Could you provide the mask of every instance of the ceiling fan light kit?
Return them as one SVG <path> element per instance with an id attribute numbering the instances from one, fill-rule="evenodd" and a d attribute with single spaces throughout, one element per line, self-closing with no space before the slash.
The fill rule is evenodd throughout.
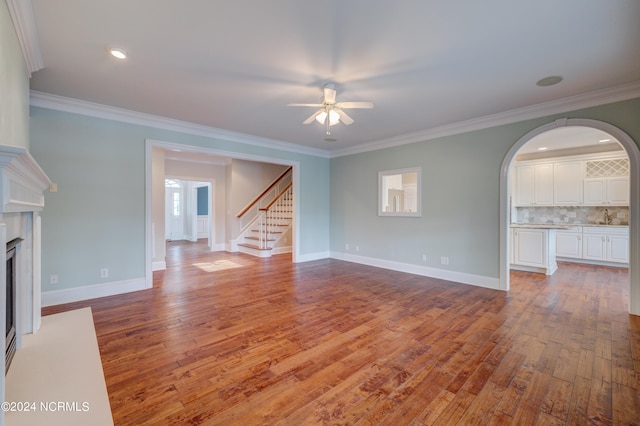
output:
<path id="1" fill-rule="evenodd" d="M 303 124 L 309 124 L 315 120 L 321 124 L 326 125 L 326 134 L 330 136 L 330 127 L 338 124 L 341 122 L 347 125 L 353 124 L 354 120 L 350 116 L 343 111 L 343 109 L 356 108 L 362 108 L 369 109 L 373 108 L 373 102 L 336 102 L 336 92 L 334 84 L 325 84 L 323 90 L 323 96 L 320 104 L 288 104 L 288 106 L 294 106 L 313 107 L 320 108 L 304 121 Z"/>

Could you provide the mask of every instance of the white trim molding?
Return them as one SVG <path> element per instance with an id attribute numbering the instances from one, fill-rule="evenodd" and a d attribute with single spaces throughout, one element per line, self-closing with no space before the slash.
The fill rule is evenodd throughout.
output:
<path id="1" fill-rule="evenodd" d="M 623 146 L 630 161 L 630 202 L 629 229 L 630 245 L 629 282 L 629 313 L 640 316 L 640 217 L 638 213 L 640 209 L 640 149 L 634 140 L 625 132 L 617 127 L 605 122 L 591 119 L 569 118 L 562 118 L 538 127 L 532 130 L 515 142 L 503 159 L 500 171 L 500 206 L 499 217 L 500 247 L 499 256 L 500 290 L 509 290 L 509 226 L 510 222 L 509 195 L 509 175 L 512 164 L 519 150 L 534 137 L 553 129 L 571 126 L 577 126 L 594 128 L 606 132 L 612 136 Z"/>
<path id="2" fill-rule="evenodd" d="M 410 264 L 367 257 L 348 254 L 340 252 L 331 252 L 331 258 L 386 269 L 439 279 L 470 285 L 497 290 L 499 289 L 499 279 L 495 278 L 453 271 Z"/>
<path id="3" fill-rule="evenodd" d="M 6 0 L 6 1 L 26 64 L 30 75 L 44 67 L 34 15 L 33 8 L 31 0 Z"/>
<path id="4" fill-rule="evenodd" d="M 85 300 L 127 293 L 147 289 L 145 278 L 127 280 L 76 287 L 52 291 L 42 292 L 42 306 L 45 307 Z"/>
<path id="5" fill-rule="evenodd" d="M 94 103 L 31 90 L 30 104 L 39 107 L 151 127 L 245 144 L 324 158 L 333 158 L 366 152 L 434 139 L 547 116 L 636 98 L 640 97 L 640 80 L 630 83 L 577 95 L 455 123 L 435 127 L 421 131 L 335 150 L 325 150 L 216 128 Z"/>
<path id="6" fill-rule="evenodd" d="M 49 188 L 52 182 L 25 148 L 10 146 L 0 146 L 0 213 L 15 212 L 41 211 L 44 206 L 44 190 Z"/>
<path id="7" fill-rule="evenodd" d="M 331 151 L 331 158 L 344 156 L 434 139 L 498 126 L 567 112 L 617 102 L 628 100 L 640 97 L 640 81 L 631 83 L 547 102 L 459 122 L 436 127 L 422 131 L 382 140 L 366 143 L 356 146 Z"/>
<path id="8" fill-rule="evenodd" d="M 168 118 L 109 106 L 31 90 L 30 99 L 30 105 L 39 107 L 82 115 L 149 127 L 227 141 L 265 148 L 325 158 L 329 157 L 329 151 L 276 140 L 260 137 Z"/>

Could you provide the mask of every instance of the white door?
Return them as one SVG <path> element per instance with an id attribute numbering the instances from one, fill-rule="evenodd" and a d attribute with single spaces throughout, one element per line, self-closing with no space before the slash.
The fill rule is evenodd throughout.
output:
<path id="1" fill-rule="evenodd" d="M 582 258 L 582 247 L 581 234 L 570 232 L 564 232 L 558 231 L 556 234 L 556 255 L 560 257 L 573 258 Z"/>
<path id="2" fill-rule="evenodd" d="M 578 161 L 572 162 L 560 162 L 554 164 L 554 192 L 554 205 L 567 205 L 574 206 L 582 204 L 583 196 L 583 177 L 582 175 L 583 163 Z"/>
<path id="3" fill-rule="evenodd" d="M 607 202 L 608 204 L 625 206 L 629 204 L 630 184 L 629 177 L 619 177 L 615 178 L 607 178 Z"/>
<path id="4" fill-rule="evenodd" d="M 534 168 L 534 203 L 537 205 L 552 205 L 554 201 L 553 194 L 553 163 L 547 164 L 536 164 Z"/>
<path id="5" fill-rule="evenodd" d="M 184 239 L 184 213 L 185 209 L 184 202 L 184 190 L 180 181 L 173 179 L 167 179 L 165 184 L 166 198 L 165 196 L 166 208 L 166 214 L 165 218 L 166 228 L 166 239 L 171 240 L 179 240 Z"/>
<path id="6" fill-rule="evenodd" d="M 517 242 L 514 255 L 516 264 L 534 266 L 544 267 L 545 251 L 545 230 L 519 229 L 513 233 Z"/>
<path id="7" fill-rule="evenodd" d="M 605 179 L 584 179 L 584 204 L 591 205 L 601 205 L 605 204 L 606 200 L 606 191 L 607 191 Z"/>
<path id="8" fill-rule="evenodd" d="M 627 263 L 629 262 L 629 237 L 620 235 L 611 235 L 607 237 L 608 241 L 608 247 L 607 260 L 614 262 Z"/>
<path id="9" fill-rule="evenodd" d="M 529 166 L 519 166 L 515 167 L 515 205 L 520 206 L 528 206 L 534 204 L 534 195 L 533 172 L 533 166 L 527 165 Z"/>
<path id="10" fill-rule="evenodd" d="M 583 259 L 600 260 L 606 260 L 606 236 L 599 234 L 588 234 L 584 233 L 583 236 Z"/>

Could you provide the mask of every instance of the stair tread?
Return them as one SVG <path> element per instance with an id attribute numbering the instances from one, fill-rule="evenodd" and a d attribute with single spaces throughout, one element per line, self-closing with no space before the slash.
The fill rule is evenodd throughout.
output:
<path id="1" fill-rule="evenodd" d="M 250 236 L 246 236 L 243 238 L 254 240 L 259 240 L 259 237 L 251 235 Z M 267 238 L 266 241 L 271 242 L 276 241 L 276 240 L 271 238 Z"/>
<path id="2" fill-rule="evenodd" d="M 241 246 L 257 250 L 272 250 L 272 248 L 268 247 L 264 248 L 260 248 L 258 245 L 247 243 L 240 243 L 239 246 Z"/>

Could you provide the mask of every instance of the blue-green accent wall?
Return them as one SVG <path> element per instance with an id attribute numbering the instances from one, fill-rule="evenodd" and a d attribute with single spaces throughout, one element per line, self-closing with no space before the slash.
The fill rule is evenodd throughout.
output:
<path id="1" fill-rule="evenodd" d="M 43 292 L 100 283 L 99 269 L 110 267 L 110 282 L 144 277 L 145 182 L 144 141 L 149 139 L 299 162 L 299 254 L 318 257 L 344 253 L 366 258 L 441 269 L 483 277 L 497 278 L 499 265 L 499 188 L 501 164 L 510 147 L 529 131 L 559 118 L 589 118 L 611 123 L 629 134 L 636 142 L 640 141 L 640 98 L 616 103 L 368 152 L 330 159 L 299 154 L 35 107 L 31 108 L 31 153 L 59 188 L 59 192 L 46 194 L 46 206 L 42 214 L 43 245 L 42 256 Z M 377 171 L 422 166 L 423 215 L 419 218 L 377 217 Z M 61 284 L 50 286 L 46 277 L 57 273 Z M 440 256 L 450 257 L 449 266 L 440 265 Z"/>
<path id="2" fill-rule="evenodd" d="M 523 135 L 540 126 L 560 118 L 584 118 L 604 121 L 614 125 L 626 132 L 638 143 L 640 139 L 640 99 L 627 101 L 535 119 L 389 148 L 336 158 L 331 160 L 331 228 L 331 251 L 335 254 L 349 255 L 458 272 L 482 277 L 499 278 L 499 223 L 500 169 L 507 152 Z M 421 218 L 381 217 L 377 215 L 378 190 L 377 185 L 377 171 L 407 168 L 422 166 L 422 185 L 423 213 Z M 441 256 L 449 257 L 449 265 L 440 265 Z M 421 257 L 426 254 L 426 263 Z"/>
<path id="3" fill-rule="evenodd" d="M 299 164 L 299 252 L 302 257 L 324 256 L 329 250 L 329 159 L 193 135 L 37 107 L 32 107 L 30 124 L 31 136 L 31 153 L 53 182 L 58 183 L 58 192 L 45 194 L 45 208 L 42 215 L 42 291 L 49 291 L 103 283 L 145 278 L 145 140 L 149 139 L 248 155 L 262 156 Z M 48 276 L 58 274 L 59 284 L 50 286 Z M 109 268 L 109 277 L 101 280 L 99 272 L 104 267 Z"/>

